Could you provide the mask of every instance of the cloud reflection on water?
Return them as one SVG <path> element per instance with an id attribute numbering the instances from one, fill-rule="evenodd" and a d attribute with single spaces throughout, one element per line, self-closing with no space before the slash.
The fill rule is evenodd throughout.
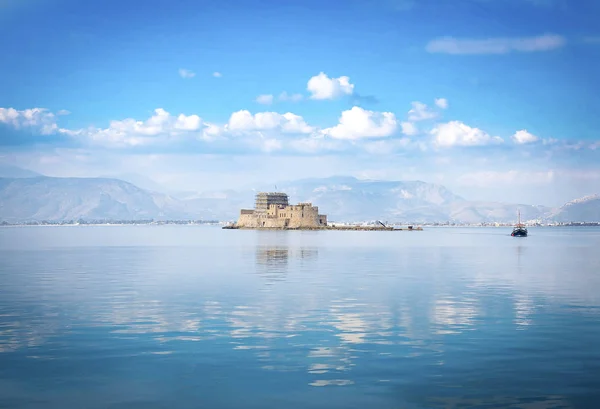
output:
<path id="1" fill-rule="evenodd" d="M 537 305 L 552 307 L 566 302 L 598 308 L 598 297 L 589 291 L 599 288 L 595 277 L 588 279 L 589 289 L 560 274 L 566 263 L 547 254 L 545 258 L 520 245 L 505 252 L 499 251 L 454 253 L 454 249 L 403 248 L 378 250 L 355 248 L 340 251 L 333 248 L 303 245 L 284 239 L 274 244 L 268 240 L 224 254 L 212 254 L 210 250 L 130 249 L 126 254 L 117 249 L 105 249 L 102 258 L 95 253 L 60 251 L 45 254 L 43 259 L 29 261 L 29 269 L 20 269 L 27 277 L 15 277 L 4 263 L 1 277 L 10 285 L 0 304 L 0 353 L 11 353 L 21 348 L 36 349 L 47 343 L 60 344 L 66 334 L 78 334 L 93 328 L 108 331 L 108 336 L 130 341 L 151 339 L 155 342 L 144 353 L 173 354 L 193 342 L 198 351 L 211 342 L 225 343 L 233 354 L 251 354 L 264 370 L 278 372 L 302 371 L 310 377 L 310 386 L 346 386 L 357 383 L 356 374 L 381 360 L 409 367 L 415 360 L 426 366 L 446 365 L 449 351 L 471 345 L 468 332 L 481 331 L 499 321 L 509 322 L 503 330 L 529 329 L 536 324 Z M 48 350 L 33 357 L 52 358 L 52 351 Z M 579 256 L 590 257 L 589 250 L 577 249 Z M 598 314 L 597 309 L 588 308 L 579 314 Z M 398 379 L 394 373 L 387 373 L 386 378 Z M 571 263 L 575 275 L 582 274 Z"/>

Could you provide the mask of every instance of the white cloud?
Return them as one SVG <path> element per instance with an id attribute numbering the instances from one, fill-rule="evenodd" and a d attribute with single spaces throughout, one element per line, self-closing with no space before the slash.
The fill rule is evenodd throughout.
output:
<path id="1" fill-rule="evenodd" d="M 290 146 L 295 150 L 302 152 L 310 153 L 314 153 L 323 149 L 326 140 L 322 137 L 308 137 L 305 138 L 294 140 L 290 142 Z"/>
<path id="2" fill-rule="evenodd" d="M 252 115 L 248 110 L 241 110 L 232 114 L 227 125 L 228 130 L 241 132 L 248 131 L 280 131 L 284 133 L 292 133 L 305 134 L 313 132 L 314 128 L 309 126 L 302 117 L 289 112 L 282 115 L 275 112 L 262 112 Z"/>
<path id="3" fill-rule="evenodd" d="M 64 109 L 57 111 L 57 115 L 63 116 L 65 115 L 69 115 L 72 113 L 69 111 Z"/>
<path id="4" fill-rule="evenodd" d="M 280 101 L 285 101 L 296 102 L 300 101 L 304 98 L 302 94 L 289 94 L 284 91 L 276 98 Z M 275 96 L 271 94 L 263 94 L 256 97 L 256 102 L 265 105 L 271 105 L 275 100 Z"/>
<path id="5" fill-rule="evenodd" d="M 40 130 L 41 134 L 46 135 L 51 134 L 57 131 L 58 127 L 56 123 L 56 118 L 54 114 L 48 110 L 43 108 L 36 108 L 21 110 L 17 110 L 13 108 L 0 108 L 0 122 L 10 126 L 16 129 L 29 128 L 35 128 Z"/>
<path id="6" fill-rule="evenodd" d="M 401 130 L 404 135 L 410 136 L 414 135 L 418 133 L 418 130 L 414 123 L 408 122 L 402 122 L 401 125 Z"/>
<path id="7" fill-rule="evenodd" d="M 218 72 L 213 72 L 212 76 L 216 78 L 220 78 L 222 77 L 222 73 Z"/>
<path id="8" fill-rule="evenodd" d="M 382 137 L 387 137 L 393 134 L 397 128 L 397 121 L 395 115 L 390 112 L 386 112 L 380 113 L 366 110 L 355 105 L 352 109 L 343 111 L 339 121 L 339 125 L 323 130 L 323 133 L 335 139 L 345 139 L 354 140 L 363 138 Z"/>
<path id="9" fill-rule="evenodd" d="M 200 117 L 196 115 L 187 116 L 181 113 L 177 118 L 174 125 L 174 129 L 181 130 L 190 131 L 194 131 L 198 130 L 202 126 L 202 122 Z"/>
<path id="10" fill-rule="evenodd" d="M 437 114 L 429 109 L 426 104 L 416 101 L 412 103 L 413 108 L 409 110 L 408 115 L 408 119 L 413 122 L 426 120 L 436 118 Z"/>
<path id="11" fill-rule="evenodd" d="M 519 130 L 512 136 L 512 140 L 517 144 L 526 144 L 535 142 L 539 140 L 540 138 L 530 133 L 526 130 Z"/>
<path id="12" fill-rule="evenodd" d="M 73 133 L 86 136 L 94 142 L 102 145 L 117 146 L 137 146 L 150 144 L 175 139 L 190 134 L 198 138 L 203 138 L 202 128 L 207 125 L 203 123 L 200 117 L 196 115 L 188 115 L 181 114 L 176 117 L 161 108 L 155 109 L 153 115 L 145 121 L 140 121 L 130 118 L 122 120 L 114 120 L 110 122 L 109 127 L 104 129 L 94 128 L 73 132 Z"/>
<path id="13" fill-rule="evenodd" d="M 263 95 L 259 95 L 256 99 L 256 102 L 260 104 L 269 105 L 273 103 L 273 99 L 274 99 L 273 95 L 269 94 L 261 94 Z"/>
<path id="14" fill-rule="evenodd" d="M 383 155 L 391 153 L 398 149 L 405 148 L 410 144 L 410 138 L 401 138 L 399 139 L 381 140 L 375 141 L 371 141 L 364 144 L 365 151 L 371 154 L 378 155 Z"/>
<path id="15" fill-rule="evenodd" d="M 439 98 L 435 99 L 435 105 L 442 109 L 447 109 L 449 105 L 447 99 L 443 98 Z"/>
<path id="16" fill-rule="evenodd" d="M 202 139 L 206 141 L 213 141 L 217 139 L 222 135 L 223 131 L 222 127 L 219 126 L 214 124 L 206 123 L 205 122 L 205 127 L 203 131 Z"/>
<path id="17" fill-rule="evenodd" d="M 572 169 L 570 170 L 561 170 L 555 172 L 557 176 L 564 179 L 570 181 L 581 181 L 585 182 L 594 181 L 600 181 L 600 169 L 584 169 L 580 170 Z M 589 185 L 585 186 L 589 189 Z"/>
<path id="18" fill-rule="evenodd" d="M 342 151 L 345 147 L 338 142 L 330 139 L 326 139 L 322 137 L 308 137 L 306 138 L 292 140 L 289 145 L 292 149 L 299 152 L 315 154 L 313 153 L 322 153 L 328 151 Z"/>
<path id="19" fill-rule="evenodd" d="M 388 154 L 393 151 L 395 147 L 387 142 L 389 142 L 385 140 L 378 141 L 374 141 L 370 143 L 366 143 L 364 146 L 365 151 L 371 154 L 376 155 L 383 155 Z"/>
<path id="20" fill-rule="evenodd" d="M 282 144 L 279 140 L 272 138 L 268 139 L 266 139 L 262 140 L 261 149 L 265 152 L 271 152 L 279 150 L 283 149 L 282 148 Z"/>
<path id="21" fill-rule="evenodd" d="M 534 37 L 510 38 L 467 39 L 458 39 L 451 37 L 446 37 L 433 40 L 427 44 L 426 50 L 431 53 L 442 53 L 458 55 L 461 54 L 506 54 L 514 51 L 521 52 L 526 52 L 547 51 L 559 48 L 566 44 L 565 38 L 558 35 L 547 34 Z"/>
<path id="22" fill-rule="evenodd" d="M 181 68 L 178 72 L 179 72 L 180 77 L 186 79 L 193 78 L 196 74 L 190 70 Z"/>
<path id="23" fill-rule="evenodd" d="M 284 91 L 279 96 L 279 100 L 282 101 L 286 101 L 297 102 L 302 100 L 304 95 L 300 94 L 288 94 L 288 93 Z"/>
<path id="24" fill-rule="evenodd" d="M 319 74 L 310 78 L 307 84 L 307 89 L 311 94 L 310 98 L 318 100 L 339 98 L 344 95 L 351 95 L 354 90 L 354 84 L 350 84 L 350 79 L 346 76 L 342 76 L 338 78 L 329 78 L 325 73 L 321 72 Z"/>
<path id="25" fill-rule="evenodd" d="M 559 140 L 554 138 L 544 138 L 546 139 L 542 139 L 542 144 L 545 145 L 553 145 L 559 142 Z"/>
<path id="26" fill-rule="evenodd" d="M 585 142 L 581 141 L 566 141 L 562 144 L 561 148 L 567 150 L 573 150 L 578 151 L 587 147 L 588 146 Z"/>
<path id="27" fill-rule="evenodd" d="M 473 128 L 459 121 L 452 121 L 438 125 L 430 132 L 435 138 L 434 143 L 438 146 L 444 147 L 457 146 L 477 146 L 503 142 L 502 138 L 495 136 L 491 136 L 485 132 L 477 128 Z"/>
<path id="28" fill-rule="evenodd" d="M 59 117 L 46 109 L 37 108 L 20 111 L 13 108 L 0 108 L 0 122 L 17 129 L 29 127 L 39 134 L 57 134 L 71 138 L 72 142 L 117 148 L 143 146 L 187 148 L 192 141 L 214 142 L 214 152 L 226 152 L 229 146 L 235 150 L 246 147 L 267 152 L 283 150 L 312 153 L 353 149 L 374 154 L 404 150 L 408 145 L 411 149 L 425 151 L 435 148 L 457 146 L 478 146 L 505 142 L 500 137 L 492 136 L 480 129 L 471 127 L 459 121 L 432 124 L 433 128 L 408 120 L 401 123 L 392 112 L 374 112 L 356 106 L 342 112 L 336 125 L 325 128 L 310 126 L 303 117 L 292 113 L 260 112 L 253 114 L 246 110 L 235 111 L 226 123 L 217 124 L 207 123 L 197 115 L 172 114 L 159 107 L 145 120 L 130 118 L 111 121 L 106 128 L 93 127 L 78 129 L 59 128 L 56 122 Z M 575 150 L 597 151 L 600 145 L 597 141 L 572 141 L 540 138 L 523 129 L 513 134 L 511 140 L 518 145 L 540 141 L 541 154 L 554 155 Z M 409 116 L 414 119 L 430 118 L 433 114 L 424 103 L 415 102 Z M 408 138 L 391 138 L 387 141 L 372 141 L 393 136 L 411 136 L 429 133 L 432 137 L 412 141 Z M 524 151 L 519 150 L 520 155 L 528 154 L 535 155 L 529 148 Z"/>

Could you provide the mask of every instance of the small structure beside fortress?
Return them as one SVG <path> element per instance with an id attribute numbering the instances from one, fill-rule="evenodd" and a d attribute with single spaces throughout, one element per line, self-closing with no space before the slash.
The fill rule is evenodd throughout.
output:
<path id="1" fill-rule="evenodd" d="M 260 192 L 255 197 L 255 209 L 242 209 L 235 227 L 240 228 L 301 229 L 315 229 L 327 227 L 327 216 L 319 214 L 318 207 L 314 206 L 310 203 L 299 203 L 296 205 L 290 205 L 288 201 L 288 197 L 286 193 L 276 192 Z"/>

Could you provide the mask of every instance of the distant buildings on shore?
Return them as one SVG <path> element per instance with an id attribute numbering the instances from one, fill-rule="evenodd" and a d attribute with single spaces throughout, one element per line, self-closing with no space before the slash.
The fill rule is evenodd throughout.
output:
<path id="1" fill-rule="evenodd" d="M 221 226 L 230 224 L 230 222 L 219 221 L 215 220 L 211 221 L 197 220 L 90 220 L 82 220 L 78 221 L 68 220 L 63 221 L 34 221 L 14 222 L 0 221 L 0 227 L 5 226 L 54 226 L 117 225 L 217 225 Z M 419 225 L 425 227 L 493 227 L 504 228 L 513 227 L 514 223 L 478 223 L 470 224 L 466 223 L 444 222 L 435 222 L 431 223 L 386 223 L 387 226 L 394 227 L 398 227 L 414 225 Z M 530 227 L 600 227 L 600 222 L 557 222 L 555 223 L 523 223 Z M 343 226 L 377 226 L 379 222 L 373 221 L 367 222 L 329 222 L 328 225 Z"/>

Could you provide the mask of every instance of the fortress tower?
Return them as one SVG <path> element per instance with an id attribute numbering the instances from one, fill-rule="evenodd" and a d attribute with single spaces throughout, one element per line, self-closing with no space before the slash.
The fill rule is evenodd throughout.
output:
<path id="1" fill-rule="evenodd" d="M 259 192 L 255 197 L 255 212 L 266 212 L 270 205 L 288 206 L 288 197 L 286 193 L 270 192 Z"/>

